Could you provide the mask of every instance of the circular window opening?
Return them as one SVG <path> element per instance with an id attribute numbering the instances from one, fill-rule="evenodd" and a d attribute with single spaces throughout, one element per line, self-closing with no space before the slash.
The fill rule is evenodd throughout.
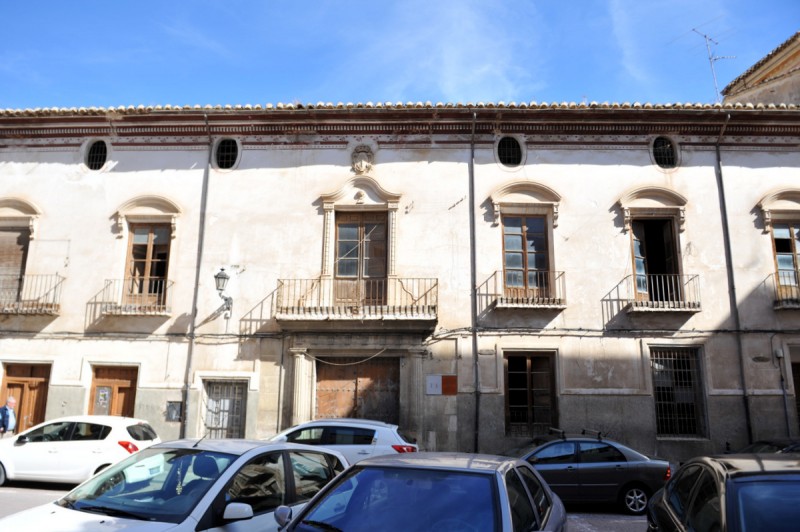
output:
<path id="1" fill-rule="evenodd" d="M 677 165 L 677 158 L 675 146 L 669 138 L 665 137 L 657 137 L 653 144 L 653 156 L 657 165 L 662 168 L 675 168 Z"/>
<path id="2" fill-rule="evenodd" d="M 239 148 L 237 142 L 233 139 L 223 139 L 218 143 L 216 153 L 216 160 L 218 168 L 223 169 L 229 169 L 233 167 L 237 161 Z"/>
<path id="3" fill-rule="evenodd" d="M 108 152 L 105 141 L 100 140 L 92 143 L 90 146 L 87 154 L 86 163 L 89 169 L 94 170 L 99 170 L 106 164 Z"/>
<path id="4" fill-rule="evenodd" d="M 499 142 L 497 147 L 498 157 L 501 163 L 506 166 L 519 166 L 522 160 L 522 149 L 520 144 L 514 137 L 503 137 Z"/>

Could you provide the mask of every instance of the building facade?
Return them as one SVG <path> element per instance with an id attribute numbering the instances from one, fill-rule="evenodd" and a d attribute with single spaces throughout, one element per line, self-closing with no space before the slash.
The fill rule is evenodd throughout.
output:
<path id="1" fill-rule="evenodd" d="M 397 423 L 426 449 L 500 452 L 556 427 L 570 431 L 596 430 L 643 450 L 678 460 L 769 436 L 797 436 L 800 375 L 800 114 L 794 105 L 530 104 L 391 104 L 0 110 L 0 335 L 1 393 L 17 395 L 23 428 L 63 414 L 108 413 L 147 418 L 165 440 L 178 437 L 267 437 L 293 424 L 319 417 L 367 417 Z"/>

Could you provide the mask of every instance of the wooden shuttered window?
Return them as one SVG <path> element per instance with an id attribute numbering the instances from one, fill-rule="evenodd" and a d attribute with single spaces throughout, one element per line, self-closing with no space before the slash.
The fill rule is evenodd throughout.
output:
<path id="1" fill-rule="evenodd" d="M 30 231 L 26 228 L 0 228 L 0 304 L 11 303 L 18 301 L 25 272 L 25 267 L 30 239 Z"/>

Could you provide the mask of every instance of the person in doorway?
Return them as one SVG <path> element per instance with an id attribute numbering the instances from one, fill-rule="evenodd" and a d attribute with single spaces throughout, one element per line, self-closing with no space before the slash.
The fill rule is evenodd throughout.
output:
<path id="1" fill-rule="evenodd" d="M 0 410 L 0 438 L 4 437 L 7 434 L 12 434 L 16 426 L 16 411 L 15 413 L 16 400 L 13 396 L 9 396 L 6 401 L 6 404 Z"/>

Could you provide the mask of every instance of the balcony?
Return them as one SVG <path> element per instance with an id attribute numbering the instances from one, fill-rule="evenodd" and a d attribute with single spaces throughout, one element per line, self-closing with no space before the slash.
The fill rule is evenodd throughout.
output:
<path id="1" fill-rule="evenodd" d="M 773 307 L 775 310 L 796 309 L 800 309 L 800 271 L 784 270 L 771 275 L 773 280 L 774 294 L 774 302 Z"/>
<path id="2" fill-rule="evenodd" d="M 314 279 L 283 279 L 278 281 L 275 303 L 275 319 L 284 322 L 320 322 L 334 320 L 343 320 L 368 322 L 437 321 L 438 280 L 425 278 L 347 279 L 318 278 Z"/>
<path id="3" fill-rule="evenodd" d="M 637 274 L 626 277 L 623 282 L 627 295 L 627 312 L 632 313 L 663 312 L 699 312 L 701 308 L 699 276 L 692 274 L 688 275 L 674 274 Z"/>
<path id="4" fill-rule="evenodd" d="M 504 282 L 504 271 L 497 271 L 478 287 L 477 292 L 481 308 L 492 306 L 496 308 L 533 309 L 566 309 L 565 284 L 565 273 L 560 271 L 535 271 L 528 272 L 528 287 L 517 286 Z"/>
<path id="5" fill-rule="evenodd" d="M 162 278 L 127 278 L 106 280 L 103 290 L 96 296 L 93 302 L 99 305 L 101 313 L 108 316 L 167 316 L 171 314 L 171 290 L 174 283 Z"/>
<path id="6" fill-rule="evenodd" d="M 65 278 L 57 274 L 47 275 L 0 275 L 0 314 L 47 315 L 57 315 L 60 310 L 61 287 Z"/>

